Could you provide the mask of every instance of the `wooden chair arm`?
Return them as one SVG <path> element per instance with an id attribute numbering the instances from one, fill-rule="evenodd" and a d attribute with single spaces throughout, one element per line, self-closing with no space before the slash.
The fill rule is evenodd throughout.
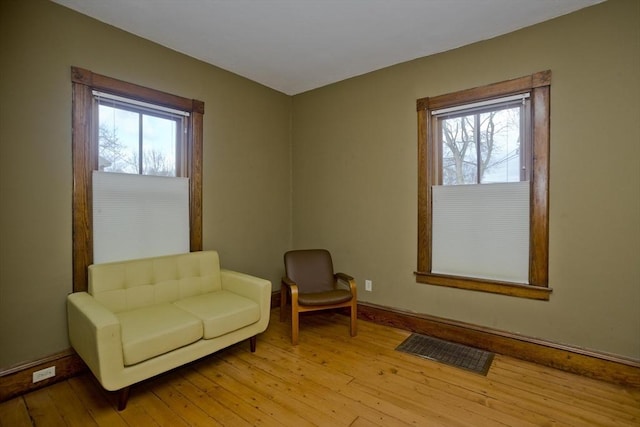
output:
<path id="1" fill-rule="evenodd" d="M 349 287 L 351 292 L 354 297 L 357 295 L 357 286 L 353 277 L 348 275 L 344 273 L 339 272 L 334 274 L 334 277 L 338 280 L 340 280 L 347 283 Z"/>
<path id="2" fill-rule="evenodd" d="M 289 287 L 297 287 L 297 286 L 294 281 L 292 281 L 289 277 L 285 276 L 283 276 L 281 280 L 283 285 L 285 285 Z"/>
<path id="3" fill-rule="evenodd" d="M 285 321 L 285 308 L 287 300 L 287 293 L 286 288 L 288 288 L 290 292 L 290 301 L 292 306 L 292 310 L 297 309 L 298 303 L 298 286 L 292 280 L 285 276 L 283 276 L 281 280 L 281 289 L 280 296 L 281 300 L 280 309 L 280 321 Z"/>
<path id="4" fill-rule="evenodd" d="M 336 279 L 339 279 L 344 281 L 347 282 L 354 280 L 354 278 L 344 273 L 339 272 L 335 274 Z"/>
<path id="5" fill-rule="evenodd" d="M 286 276 L 282 276 L 282 284 L 287 286 L 290 288 L 296 288 L 296 292 L 298 288 L 298 286 L 294 281 L 290 279 Z"/>
<path id="6" fill-rule="evenodd" d="M 290 290 L 292 301 L 295 297 L 295 301 L 297 301 L 298 291 L 298 287 L 296 283 L 286 276 L 282 276 L 281 282 L 283 286 L 287 286 Z"/>

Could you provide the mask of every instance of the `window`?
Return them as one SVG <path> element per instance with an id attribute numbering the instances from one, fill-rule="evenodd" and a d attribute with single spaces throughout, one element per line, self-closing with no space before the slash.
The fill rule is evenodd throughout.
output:
<path id="1" fill-rule="evenodd" d="M 548 299 L 550 292 L 548 285 L 548 185 L 549 163 L 549 99 L 551 71 L 545 71 L 521 78 L 417 101 L 419 158 L 418 225 L 418 257 L 417 282 L 504 294 L 536 299 Z M 496 248 L 506 248 L 498 262 L 486 262 L 486 256 L 496 253 Z M 503 272 L 494 265 L 515 266 L 517 272 Z M 509 249 L 513 243 L 520 252 Z"/>
<path id="2" fill-rule="evenodd" d="M 103 76 L 81 68 L 71 67 L 71 75 L 73 94 L 73 133 L 72 137 L 73 169 L 73 291 L 87 290 L 87 268 L 93 261 L 92 176 L 95 170 L 152 175 L 183 177 L 189 178 L 188 190 L 189 210 L 189 246 L 191 251 L 202 250 L 202 131 L 204 103 Z M 169 137 L 156 137 L 160 130 Z"/>
<path id="3" fill-rule="evenodd" d="M 98 167 L 100 171 L 165 176 L 182 176 L 183 138 L 187 131 L 186 120 L 189 116 L 189 112 L 165 108 L 155 105 L 96 91 L 93 91 L 94 99 L 98 106 Z"/>
<path id="4" fill-rule="evenodd" d="M 442 109 L 431 112 L 437 132 L 439 171 L 438 185 L 476 184 L 527 181 L 528 175 L 528 147 L 529 141 L 525 118 L 529 109 L 529 93 L 497 99 L 492 102 L 479 105 L 464 105 L 457 108 Z"/>

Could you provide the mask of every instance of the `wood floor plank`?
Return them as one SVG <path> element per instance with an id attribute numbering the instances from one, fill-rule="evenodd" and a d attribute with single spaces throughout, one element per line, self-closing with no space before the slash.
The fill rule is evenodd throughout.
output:
<path id="1" fill-rule="evenodd" d="M 31 419 L 23 397 L 18 397 L 7 401 L 0 403 L 0 427 L 28 427 L 32 426 Z"/>
<path id="2" fill-rule="evenodd" d="M 397 375 L 407 378 L 411 378 L 417 375 L 426 375 L 424 380 L 436 390 L 441 390 L 451 395 L 456 395 L 476 404 L 488 407 L 496 413 L 488 416 L 516 425 L 542 425 L 555 422 L 552 418 L 531 410 L 526 410 L 510 403 L 506 403 L 502 400 L 508 396 L 501 396 L 492 386 L 491 377 L 486 378 L 460 370 L 454 373 L 461 376 L 454 375 L 449 368 L 428 360 L 408 355 L 400 355 L 402 368 L 398 370 Z"/>
<path id="3" fill-rule="evenodd" d="M 332 334 L 335 325 L 325 324 L 312 329 L 307 333 L 310 346 L 305 350 L 301 348 L 300 352 L 307 352 L 302 356 L 309 359 L 316 360 L 319 364 L 344 373 L 349 373 L 356 377 L 356 382 L 361 381 L 364 385 L 363 389 L 374 390 L 374 395 L 380 396 L 379 390 L 387 390 L 396 387 L 385 378 L 387 364 L 381 364 L 369 353 L 367 357 L 360 353 L 353 350 L 348 344 L 357 345 L 357 339 L 347 338 Z M 411 391 L 415 386 L 410 387 L 399 387 L 390 394 L 385 395 L 387 399 L 393 400 L 395 405 L 421 413 L 429 414 L 429 416 L 442 419 L 449 425 L 477 425 L 478 416 L 471 413 L 464 407 L 456 415 L 456 420 L 450 419 L 451 409 L 435 405 L 417 403 L 416 397 L 420 398 L 423 396 L 417 396 Z M 280 341 L 278 345 L 284 345 Z"/>
<path id="4" fill-rule="evenodd" d="M 300 365 L 303 361 L 293 364 L 283 365 L 291 367 L 288 371 L 277 363 L 271 363 L 272 359 L 265 358 L 261 361 L 247 358 L 246 363 L 251 363 L 255 368 L 270 372 L 277 378 L 288 378 L 293 375 L 298 378 L 287 385 L 287 391 L 293 392 L 297 396 L 302 396 L 311 403 L 315 402 L 326 411 L 328 409 L 339 418 L 333 425 L 351 425 L 345 422 L 352 419 L 355 423 L 354 415 L 372 421 L 375 417 L 383 424 L 397 424 L 404 422 L 394 416 L 396 409 L 390 410 L 384 415 L 376 409 L 365 405 L 356 399 L 346 400 L 341 392 L 345 388 L 349 387 L 353 380 L 346 382 L 325 381 L 321 376 L 313 375 L 314 372 L 324 372 L 317 369 L 307 367 L 300 369 Z M 262 346 L 263 352 L 269 352 L 264 350 L 266 346 Z M 421 421 L 426 423 L 426 419 Z"/>
<path id="5" fill-rule="evenodd" d="M 383 424 L 379 424 L 363 416 L 358 416 L 350 425 L 349 427 L 384 427 L 384 425 Z"/>
<path id="6" fill-rule="evenodd" d="M 161 426 L 189 427 L 189 424 L 183 420 L 181 416 L 169 408 L 158 396 L 154 394 L 152 389 L 154 382 L 163 380 L 165 376 L 159 376 L 150 382 L 146 382 L 137 388 L 136 392 L 131 394 L 127 408 L 130 406 L 134 408 L 143 408 L 145 413 L 156 423 Z"/>
<path id="7" fill-rule="evenodd" d="M 262 369 L 282 378 L 294 378 L 294 382 L 298 387 L 292 386 L 292 392 L 297 390 L 312 398 L 316 394 L 320 394 L 327 405 L 323 410 L 329 410 L 338 414 L 346 413 L 345 419 L 349 419 L 349 414 L 366 414 L 365 418 L 371 421 L 375 420 L 383 425 L 399 425 L 403 424 L 414 425 L 426 425 L 427 420 L 420 416 L 417 417 L 413 414 L 406 417 L 396 417 L 399 408 L 395 408 L 382 412 L 378 409 L 385 403 L 378 400 L 367 406 L 366 395 L 354 393 L 355 396 L 345 400 L 344 389 L 348 387 L 353 378 L 348 381 L 333 381 L 325 376 L 326 370 L 320 370 L 302 358 L 293 363 L 280 363 L 276 359 L 265 357 L 262 362 L 252 362 Z M 279 349 L 272 349 L 266 344 L 261 347 L 261 354 L 283 352 Z"/>
<path id="8" fill-rule="evenodd" d="M 215 399 L 228 408 L 252 426 L 281 426 L 277 416 L 273 417 L 258 406 L 251 396 L 247 399 L 243 394 L 239 395 L 238 392 L 243 393 L 243 390 L 238 390 L 238 387 L 233 384 L 225 384 L 225 380 L 220 382 L 216 381 L 217 374 L 214 365 L 208 360 L 193 366 L 196 372 L 192 372 L 189 377 L 190 381 L 198 387 L 206 392 L 211 398 Z"/>
<path id="9" fill-rule="evenodd" d="M 74 391 L 78 399 L 84 406 L 88 412 L 99 426 L 110 427 L 126 427 L 127 425 L 116 408 L 109 400 L 105 398 L 106 394 L 98 383 L 93 379 L 88 372 L 80 376 L 72 378 L 68 380 L 70 386 Z"/>
<path id="10" fill-rule="evenodd" d="M 360 320 L 357 337 L 349 336 L 349 317 L 335 313 L 316 313 L 302 318 L 299 345 L 291 346 L 290 320 L 279 322 L 279 309 L 275 309 L 266 332 L 258 337 L 257 351 L 251 354 L 245 343 L 235 345 L 173 371 L 133 386 L 128 406 L 124 411 L 116 411 L 117 395 L 102 388 L 91 374 L 87 373 L 7 401 L 0 404 L 0 426 L 43 426 L 94 425 L 107 427 L 134 426 L 328 426 L 332 427 L 429 426 L 640 426 L 640 390 L 607 383 L 496 354 L 491 368 L 485 376 L 397 351 L 396 347 L 409 336 L 409 332 Z"/>
<path id="11" fill-rule="evenodd" d="M 296 385 L 296 381 L 283 380 L 283 377 L 274 376 L 257 366 L 254 360 L 243 361 L 239 353 L 232 358 L 225 358 L 221 371 L 225 372 L 247 386 L 261 393 L 264 397 L 302 417 L 311 425 L 339 425 L 344 422 L 344 416 L 349 416 L 348 425 L 356 418 L 344 412 L 341 418 L 336 415 L 335 407 L 330 411 L 325 411 L 330 402 L 321 395 L 313 392 L 313 389 L 302 389 Z"/>
<path id="12" fill-rule="evenodd" d="M 592 412 L 585 409 L 585 401 L 580 401 L 579 405 L 576 404 L 579 400 L 570 394 L 563 394 L 553 388 L 547 388 L 545 395 L 538 392 L 539 388 L 535 387 L 523 386 L 522 382 L 513 382 L 508 384 L 512 393 L 514 389 L 522 389 L 534 396 L 538 395 L 537 404 L 537 409 L 538 413 L 543 414 L 547 412 L 549 405 L 556 405 L 559 407 L 565 404 L 565 412 L 569 413 L 564 417 L 563 422 L 570 422 L 579 425 L 588 422 L 602 423 L 606 425 L 608 423 L 607 416 L 598 411 L 594 407 Z M 526 409 L 536 412 L 536 406 L 530 406 Z M 509 399 L 506 392 L 501 395 L 501 399 Z M 500 389 L 494 386 L 491 390 L 495 392 Z M 464 384 L 469 381 L 457 380 Z M 575 418 L 569 418 L 574 412 Z M 491 379 L 494 372 L 487 377 Z M 498 381 L 506 381 L 503 377 Z M 459 390 L 454 393 L 459 395 Z M 573 406 L 575 410 L 569 410 Z M 633 417 L 631 414 L 626 417 Z M 513 416 L 518 416 L 514 412 Z M 549 403 L 550 398 L 553 402 Z M 493 401 L 498 401 L 499 398 Z"/>
<path id="13" fill-rule="evenodd" d="M 129 402 L 125 410 L 121 411 L 121 416 L 126 423 L 130 426 L 158 426 L 163 425 L 158 423 L 150 413 L 148 413 L 145 407 L 140 404 L 131 404 L 139 399 L 133 395 L 129 400 Z"/>
<path id="14" fill-rule="evenodd" d="M 397 368 L 391 367 L 385 362 L 381 362 L 378 357 L 374 356 L 365 357 L 345 344 L 342 338 L 333 336 L 327 337 L 327 327 L 322 332 L 314 331 L 309 333 L 324 342 L 314 348 L 320 347 L 324 349 L 314 350 L 315 355 L 320 357 L 324 360 L 331 360 L 332 365 L 333 369 L 342 370 L 347 370 L 373 388 L 380 387 L 392 388 L 396 386 L 393 378 L 397 372 Z M 430 400 L 434 399 L 441 405 L 437 405 L 443 416 L 447 416 L 453 411 L 457 411 L 456 416 L 459 422 L 465 419 L 471 425 L 476 424 L 478 418 L 482 417 L 481 413 L 487 413 L 484 406 L 478 404 L 476 412 L 469 409 L 474 403 L 466 401 L 453 394 L 447 397 L 438 392 L 427 393 L 428 388 L 423 388 L 422 395 L 428 395 Z M 410 389 L 401 384 L 394 394 L 411 400 L 413 391 L 420 385 L 414 383 Z M 509 424 L 508 418 L 504 424 Z M 355 343 L 355 339 L 350 342 Z"/>
<path id="15" fill-rule="evenodd" d="M 376 358 L 391 364 L 396 363 L 397 375 L 404 376 L 408 380 L 420 375 L 428 376 L 428 382 L 438 390 L 445 391 L 452 395 L 462 397 L 481 406 L 475 405 L 475 410 L 486 413 L 482 406 L 490 407 L 499 414 L 485 414 L 487 416 L 508 424 L 515 422 L 519 424 L 525 424 L 523 417 L 525 410 L 511 404 L 506 405 L 502 403 L 499 396 L 495 396 L 496 390 L 491 386 L 492 373 L 487 377 L 471 373 L 417 357 L 398 352 L 387 352 L 378 352 Z M 553 422 L 545 415 L 537 415 L 533 412 L 529 414 L 533 423 L 538 425 L 545 422 Z"/>
<path id="16" fill-rule="evenodd" d="M 251 426 L 252 424 L 219 402 L 208 393 L 206 389 L 202 389 L 196 386 L 191 380 L 197 373 L 193 371 L 181 369 L 176 372 L 181 376 L 173 381 L 173 386 L 186 398 L 193 404 L 213 418 L 221 425 L 230 426 Z M 198 382 L 195 378 L 194 382 Z"/>
<path id="17" fill-rule="evenodd" d="M 59 412 L 66 425 L 72 427 L 89 427 L 93 426 L 97 427 L 98 425 L 91 415 L 87 410 L 70 385 L 68 381 L 62 381 L 45 388 L 53 404 Z"/>
<path id="18" fill-rule="evenodd" d="M 172 373 L 149 384 L 149 390 L 155 394 L 168 408 L 183 420 L 188 425 L 195 427 L 207 427 L 224 426 L 219 422 L 199 407 L 195 405 L 177 389 L 173 385 L 178 374 Z"/>
<path id="19" fill-rule="evenodd" d="M 567 372 L 561 371 L 508 357 L 502 357 L 497 367 L 502 375 L 507 376 L 517 376 L 523 382 L 538 386 L 542 385 L 544 387 L 551 384 L 556 384 L 565 390 L 570 389 L 571 394 L 578 394 L 582 397 L 611 401 L 612 397 L 617 402 L 623 405 L 632 405 L 640 409 L 640 389 L 635 389 L 621 386 L 617 384 L 603 382 L 591 378 L 573 375 Z"/>
<path id="20" fill-rule="evenodd" d="M 277 419 L 280 425 L 303 426 L 313 426 L 313 423 L 298 414 L 295 409 L 288 405 L 283 405 L 275 401 L 275 396 L 268 390 L 262 389 L 262 385 L 255 382 L 248 383 L 245 377 L 230 369 L 222 359 L 216 365 L 202 369 L 203 374 L 213 381 L 219 384 L 227 390 L 254 406 L 261 411 L 271 419 Z"/>
<path id="21" fill-rule="evenodd" d="M 501 390 L 505 401 L 516 399 L 520 407 L 528 402 L 536 406 L 538 411 L 554 412 L 557 418 L 575 425 L 609 425 L 614 418 L 619 422 L 625 422 L 636 417 L 630 409 L 621 417 L 617 417 L 615 409 L 608 405 L 606 400 L 600 400 L 599 404 L 595 405 L 589 399 L 582 397 L 566 388 L 562 384 L 555 381 L 549 381 L 545 383 L 545 387 L 541 388 L 524 381 L 520 378 L 512 378 L 496 369 L 494 376 L 494 382 L 496 390 Z M 613 419 L 607 412 L 613 412 Z M 564 384 L 569 385 L 570 381 Z"/>
<path id="22" fill-rule="evenodd" d="M 276 343 L 273 347 L 282 355 L 291 355 L 295 363 L 286 365 L 291 366 L 299 365 L 295 375 L 302 375 L 314 377 L 320 387 L 326 387 L 329 394 L 341 396 L 345 389 L 336 390 L 336 386 L 347 386 L 354 378 L 348 374 L 341 374 L 347 381 L 341 380 L 337 382 L 324 378 L 334 371 L 326 366 L 329 361 L 320 357 L 316 347 L 291 346 L 289 337 L 276 333 L 264 337 L 260 349 L 261 355 L 266 343 L 268 347 L 272 343 Z M 359 406 L 363 413 L 371 414 L 376 420 L 384 425 L 401 425 L 405 423 L 411 425 L 444 425 L 435 422 L 436 418 L 426 418 L 424 414 L 412 413 L 368 394 L 360 392 L 355 392 L 356 397 L 349 402 L 352 407 Z M 381 412 L 377 409 L 383 405 L 387 412 Z"/>
<path id="23" fill-rule="evenodd" d="M 25 397 L 25 402 L 34 425 L 45 427 L 50 427 L 67 426 L 55 405 L 51 399 L 47 388 L 43 388 L 27 394 Z"/>
<path id="24" fill-rule="evenodd" d="M 282 376 L 288 379 L 291 383 L 300 384 L 306 381 L 323 386 L 331 388 L 339 384 L 348 384 L 355 378 L 351 375 L 325 368 L 322 361 L 313 360 L 304 356 L 292 355 L 284 349 L 265 343 L 261 348 L 260 353 L 253 354 L 254 359 L 249 360 L 247 356 L 239 355 L 245 361 L 254 363 L 261 368 L 275 376 Z"/>
<path id="25" fill-rule="evenodd" d="M 640 418 L 640 402 L 622 400 L 623 390 L 610 391 L 605 394 L 598 393 L 592 383 L 588 388 L 577 384 L 569 378 L 563 378 L 551 381 L 543 374 L 537 375 L 529 370 L 525 371 L 520 371 L 513 369 L 504 369 L 499 371 L 500 367 L 495 369 L 502 377 L 516 380 L 530 392 L 539 394 L 543 389 L 545 397 L 576 407 L 581 407 L 589 411 L 616 418 L 625 419 L 630 422 Z M 549 388 L 551 382 L 555 385 Z"/>
<path id="26" fill-rule="evenodd" d="M 575 407 L 575 412 L 568 414 L 564 414 L 561 410 L 562 404 L 554 401 L 550 401 L 546 396 L 537 396 L 533 394 L 528 396 L 528 399 L 522 399 L 520 403 L 526 403 L 525 410 L 537 415 L 537 421 L 540 421 L 540 417 L 549 422 L 562 422 L 568 425 L 591 425 L 596 424 L 606 425 L 611 422 L 611 419 L 599 412 L 592 412 L 580 407 Z M 336 357 L 352 357 L 356 366 L 362 366 L 362 362 L 355 354 L 348 355 L 348 350 L 343 350 L 345 342 L 341 336 L 336 334 L 332 334 L 333 330 L 330 324 L 323 324 L 315 318 L 311 320 L 316 321 L 307 333 L 308 336 L 321 336 L 326 337 L 323 348 L 330 348 L 330 351 L 336 354 Z M 547 417 L 549 405 L 556 407 L 556 418 Z M 376 366 L 376 357 L 368 360 L 368 366 Z M 503 418 L 503 422 L 509 423 L 508 417 L 498 417 L 494 414 L 493 418 Z M 506 391 L 500 395 L 508 400 L 511 398 Z M 458 414 L 459 420 L 468 413 L 464 411 Z M 443 367 L 443 370 L 450 370 L 453 368 Z M 334 369 L 342 369 L 335 365 L 333 365 Z M 447 405 L 442 402 L 438 402 L 442 405 Z M 518 407 L 511 404 L 508 406 Z M 493 390 L 495 393 L 496 389 L 494 386 Z M 402 393 L 402 388 L 398 392 Z M 323 357 L 328 358 L 324 354 Z M 499 386 L 496 390 L 500 390 Z"/>

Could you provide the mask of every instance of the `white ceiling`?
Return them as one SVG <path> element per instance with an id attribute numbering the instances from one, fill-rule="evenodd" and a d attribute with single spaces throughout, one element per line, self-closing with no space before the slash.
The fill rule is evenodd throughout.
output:
<path id="1" fill-rule="evenodd" d="M 494 37 L 599 3 L 605 0 L 52 0 L 57 3 L 144 38 L 245 77 L 289 95 L 296 94 L 392 65 Z"/>

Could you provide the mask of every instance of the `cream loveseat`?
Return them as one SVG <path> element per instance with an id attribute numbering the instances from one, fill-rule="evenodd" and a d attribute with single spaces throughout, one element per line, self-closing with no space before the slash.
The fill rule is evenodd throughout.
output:
<path id="1" fill-rule="evenodd" d="M 69 337 L 71 344 L 104 388 L 111 391 L 120 390 L 118 409 L 125 409 L 128 398 L 130 385 L 190 362 L 245 339 L 250 339 L 251 351 L 255 351 L 256 336 L 267 328 L 270 311 L 271 283 L 266 280 L 236 272 L 220 269 L 218 253 L 213 250 L 176 255 L 91 265 L 88 271 L 88 291 L 69 294 L 67 303 Z"/>

